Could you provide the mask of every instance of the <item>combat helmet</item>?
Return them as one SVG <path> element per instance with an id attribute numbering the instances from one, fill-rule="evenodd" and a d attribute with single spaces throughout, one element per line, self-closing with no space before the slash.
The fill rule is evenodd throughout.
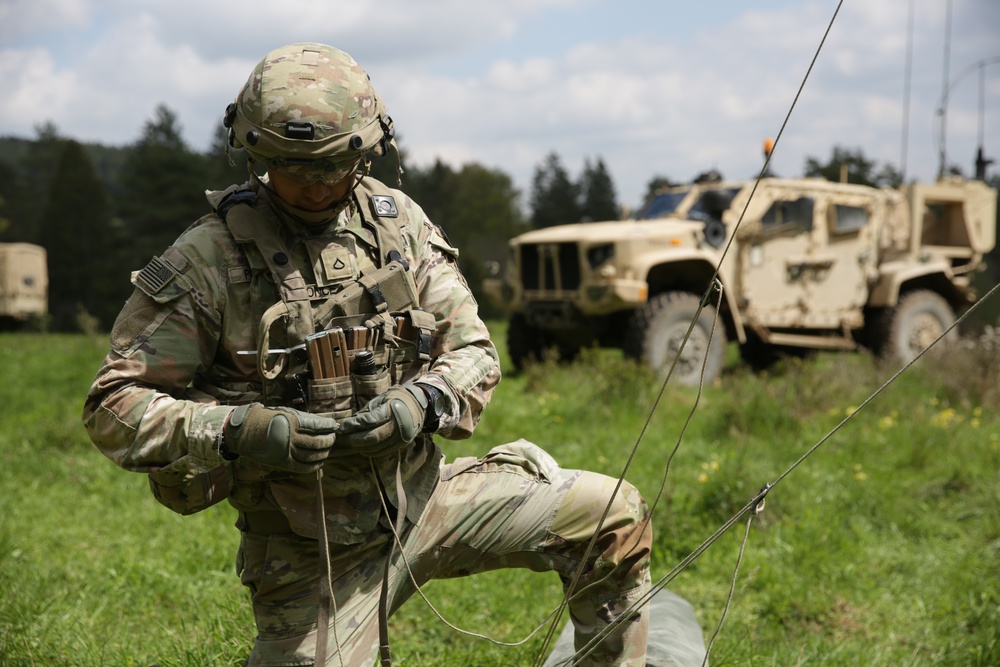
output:
<path id="1" fill-rule="evenodd" d="M 233 103 L 227 107 L 224 120 L 230 147 L 247 149 L 251 164 L 256 161 L 270 168 L 295 169 L 299 168 L 346 176 L 363 166 L 366 172 L 370 157 L 386 155 L 391 144 L 395 149 L 392 121 L 381 98 L 372 86 L 368 75 L 350 55 L 330 46 L 314 43 L 298 43 L 279 48 L 266 55 L 255 68 Z"/>

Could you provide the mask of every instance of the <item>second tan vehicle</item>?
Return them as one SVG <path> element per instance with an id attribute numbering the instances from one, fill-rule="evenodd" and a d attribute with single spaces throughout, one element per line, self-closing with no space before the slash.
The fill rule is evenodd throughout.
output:
<path id="1" fill-rule="evenodd" d="M 634 219 L 565 225 L 528 232 L 510 240 L 510 256 L 502 276 L 488 280 L 484 286 L 488 296 L 511 311 L 507 346 L 516 368 L 547 355 L 569 360 L 587 345 L 623 348 L 625 354 L 663 371 L 669 370 L 714 275 L 721 285 L 700 313 L 672 376 L 680 383 L 693 384 L 716 377 L 723 366 L 726 341 L 737 341 L 744 361 L 764 367 L 782 353 L 811 350 L 852 350 L 864 346 L 881 355 L 908 361 L 941 335 L 977 298 L 969 283 L 995 242 L 997 192 L 981 182 L 953 179 L 894 190 L 808 179 L 765 178 L 758 182 L 710 182 L 668 188 L 655 195 Z"/>
<path id="2" fill-rule="evenodd" d="M 0 243 L 0 329 L 15 328 L 21 326 L 32 318 L 44 317 L 47 312 L 48 302 L 48 278 L 46 252 L 42 246 L 26 243 Z"/>

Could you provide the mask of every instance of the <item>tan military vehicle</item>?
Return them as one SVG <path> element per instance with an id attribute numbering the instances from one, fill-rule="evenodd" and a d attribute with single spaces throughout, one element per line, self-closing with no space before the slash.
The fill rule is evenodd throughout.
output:
<path id="1" fill-rule="evenodd" d="M 45 249 L 36 245 L 25 243 L 0 243 L 0 328 L 9 328 L 25 322 L 34 316 L 43 316 L 47 311 L 48 274 Z"/>
<path id="2" fill-rule="evenodd" d="M 529 232 L 510 240 L 510 255 L 503 276 L 485 281 L 486 294 L 511 311 L 508 346 L 515 367 L 545 356 L 572 359 L 584 345 L 622 348 L 626 354 L 664 372 L 671 366 L 714 275 L 721 285 L 702 310 L 674 370 L 673 381 L 697 384 L 705 361 L 705 379 L 713 379 L 722 369 L 727 340 L 737 342 L 744 360 L 762 368 L 782 354 L 815 350 L 854 350 L 864 346 L 884 356 L 908 361 L 933 341 L 977 298 L 969 284 L 995 242 L 997 192 L 981 182 L 953 179 L 894 190 L 808 179 L 765 178 L 758 182 L 704 182 L 660 190 L 633 220 L 563 225 Z"/>

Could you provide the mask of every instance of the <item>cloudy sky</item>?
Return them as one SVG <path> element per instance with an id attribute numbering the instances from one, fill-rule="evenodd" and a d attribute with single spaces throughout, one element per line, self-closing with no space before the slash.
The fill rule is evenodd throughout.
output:
<path id="1" fill-rule="evenodd" d="M 161 102 L 176 112 L 190 146 L 207 149 L 223 111 L 257 62 L 274 47 L 300 40 L 333 44 L 351 53 L 367 70 L 395 120 L 402 144 L 416 164 L 425 165 L 437 158 L 456 166 L 472 161 L 506 171 L 527 194 L 532 172 L 553 151 L 575 178 L 587 158 L 605 160 L 623 203 L 638 204 L 648 182 L 655 174 L 684 181 L 711 167 L 732 179 L 756 175 L 762 164 L 762 140 L 776 136 L 840 0 L 395 0 L 0 0 L 0 134 L 33 138 L 36 125 L 51 120 L 65 136 L 118 146 L 133 142 Z M 800 176 L 806 155 L 826 159 L 834 145 L 862 149 L 869 158 L 899 166 L 905 153 L 907 178 L 933 179 L 939 165 L 939 113 L 945 81 L 950 82 L 945 128 L 947 160 L 969 171 L 981 139 L 989 156 L 1000 158 L 1000 0 L 845 0 L 775 152 L 772 167 L 780 175 Z M 909 96 L 905 95 L 908 42 L 913 44 Z"/>

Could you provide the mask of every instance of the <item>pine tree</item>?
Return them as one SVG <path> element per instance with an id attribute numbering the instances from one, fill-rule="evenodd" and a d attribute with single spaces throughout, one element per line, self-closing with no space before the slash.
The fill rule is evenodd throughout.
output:
<path id="1" fill-rule="evenodd" d="M 503 315 L 481 291 L 483 279 L 488 275 L 487 263 L 502 263 L 507 257 L 507 240 L 529 229 L 518 202 L 520 196 L 508 174 L 476 164 L 466 164 L 455 175 L 452 196 L 452 218 L 445 223 L 451 240 L 460 250 L 460 263 L 463 273 L 479 303 L 483 317 L 493 317 Z"/>
<path id="2" fill-rule="evenodd" d="M 5 182 L 0 191 L 7 201 L 6 215 L 10 224 L 6 232 L 0 238 L 3 240 L 36 243 L 41 243 L 40 220 L 56 164 L 64 142 L 55 125 L 50 122 L 46 122 L 35 127 L 37 139 L 29 144 L 26 152 L 17 163 L 12 180 L 3 179 Z"/>
<path id="3" fill-rule="evenodd" d="M 82 146 L 76 141 L 66 140 L 58 157 L 40 224 L 43 244 L 47 252 L 49 279 L 49 307 L 55 329 L 70 330 L 78 328 L 81 313 L 93 316 L 104 329 L 108 329 L 129 292 L 128 271 L 122 267 L 117 250 L 119 246 L 112 225 L 109 204 L 103 188 Z"/>
<path id="4" fill-rule="evenodd" d="M 847 183 L 866 185 L 877 187 L 886 186 L 898 186 L 902 181 L 902 174 L 891 165 L 887 164 L 879 168 L 876 162 L 868 159 L 860 148 L 851 150 L 838 146 L 834 146 L 829 162 L 823 163 L 813 157 L 806 157 L 804 175 L 808 177 L 820 177 L 833 182 L 841 182 L 842 170 L 846 170 Z"/>
<path id="5" fill-rule="evenodd" d="M 450 237 L 457 235 L 462 236 L 461 230 L 456 228 L 456 213 L 461 213 L 454 210 L 454 204 L 456 188 L 456 174 L 450 166 L 438 159 L 427 169 L 409 168 L 404 178 L 404 191 L 419 204 L 432 222 L 442 227 Z"/>
<path id="6" fill-rule="evenodd" d="M 189 149 L 183 141 L 176 115 L 161 104 L 156 110 L 156 119 L 147 122 L 137 143 L 130 147 L 122 178 L 122 192 L 118 208 L 123 221 L 133 257 L 131 261 L 133 268 L 140 268 L 153 256 L 159 255 L 191 224 L 210 210 L 203 191 L 213 185 L 207 158 Z"/>
<path id="7" fill-rule="evenodd" d="M 594 164 L 589 159 L 585 160 L 584 168 L 579 187 L 582 199 L 581 204 L 582 218 L 594 221 L 616 220 L 619 216 L 619 211 L 614 184 L 602 159 L 598 157 Z"/>
<path id="8" fill-rule="evenodd" d="M 532 184 L 531 205 L 531 222 L 534 229 L 579 222 L 581 218 L 581 209 L 578 202 L 579 187 L 571 181 L 557 154 L 550 152 L 542 166 L 536 168 Z"/>
<path id="9" fill-rule="evenodd" d="M 11 192 L 16 193 L 15 186 L 16 186 L 14 169 L 6 163 L 0 162 L 0 242 L 19 240 L 11 232 L 12 224 L 9 216 Z"/>

